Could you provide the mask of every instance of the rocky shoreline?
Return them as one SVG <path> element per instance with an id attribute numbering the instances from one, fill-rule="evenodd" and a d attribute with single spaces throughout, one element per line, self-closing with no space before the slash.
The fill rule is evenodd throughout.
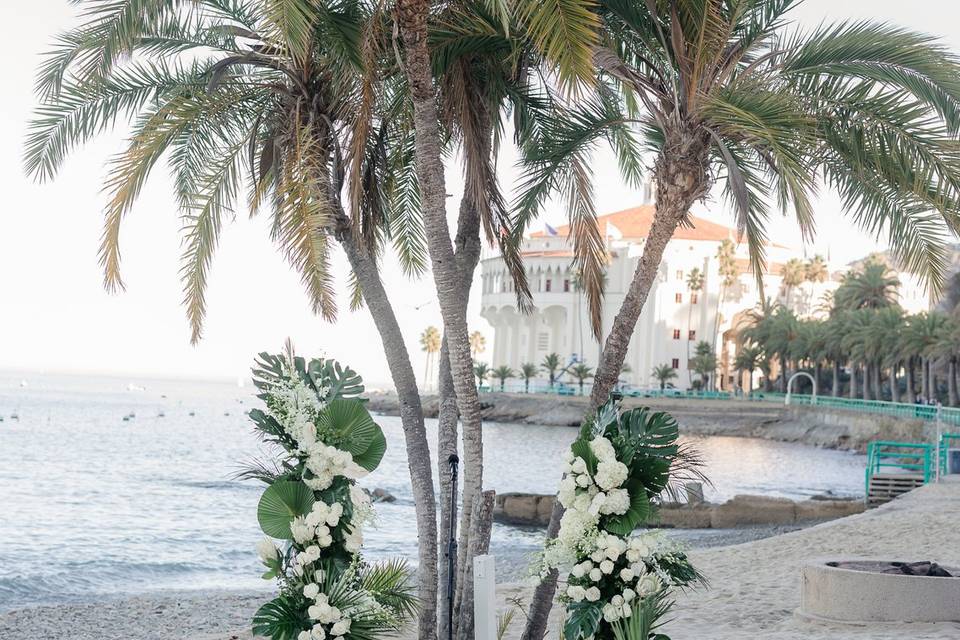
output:
<path id="1" fill-rule="evenodd" d="M 716 435 L 750 437 L 806 444 L 820 447 L 864 451 L 868 442 L 875 439 L 915 441 L 928 437 L 930 425 L 918 420 L 908 420 L 842 410 L 805 406 L 787 406 L 770 402 L 754 402 L 739 400 L 713 400 L 670 398 L 626 398 L 624 407 L 648 406 L 655 410 L 669 411 L 678 421 L 682 433 L 689 435 Z M 485 393 L 480 396 L 484 420 L 496 422 L 553 426 L 579 426 L 587 407 L 587 397 L 536 394 Z M 391 393 L 371 394 L 369 407 L 372 411 L 386 415 L 400 415 L 396 396 Z M 438 396 L 427 395 L 422 398 L 425 416 L 433 418 L 438 414 Z"/>
<path id="2" fill-rule="evenodd" d="M 827 521 L 863 512 L 865 507 L 862 500 L 816 498 L 798 501 L 783 498 L 749 495 L 738 495 L 722 504 L 705 502 L 693 503 L 664 503 L 659 507 L 655 525 L 664 528 L 693 529 L 727 529 L 763 525 L 791 525 Z M 512 525 L 545 527 L 549 522 L 555 499 L 554 495 L 515 493 L 497 494 L 493 517 L 495 522 Z"/>

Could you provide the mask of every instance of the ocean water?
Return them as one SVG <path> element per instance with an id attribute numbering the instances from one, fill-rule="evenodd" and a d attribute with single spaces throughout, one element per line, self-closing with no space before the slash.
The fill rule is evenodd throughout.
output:
<path id="1" fill-rule="evenodd" d="M 239 388 L 236 383 L 0 373 L 0 611 L 40 603 L 69 601 L 169 589 L 267 589 L 253 548 L 261 536 L 254 513 L 263 485 L 232 479 L 244 461 L 268 453 L 254 435 L 244 412 L 258 403 L 250 387 Z M 692 440 L 704 456 L 714 488 L 706 490 L 708 499 L 721 501 L 740 492 L 798 498 L 828 491 L 851 496 L 862 492 L 863 457 L 847 453 L 753 439 L 709 437 Z M 560 455 L 575 436 L 576 429 L 488 423 L 485 427 L 485 485 L 500 492 L 553 492 L 560 476 Z M 379 416 L 389 447 L 380 468 L 360 483 L 370 488 L 381 487 L 397 497 L 397 502 L 377 504 L 379 526 L 366 533 L 365 554 L 372 559 L 399 555 L 415 560 L 417 540 L 400 419 Z M 495 525 L 492 550 L 519 563 L 542 542 L 541 531 Z M 435 442 L 435 421 L 427 426 Z"/>

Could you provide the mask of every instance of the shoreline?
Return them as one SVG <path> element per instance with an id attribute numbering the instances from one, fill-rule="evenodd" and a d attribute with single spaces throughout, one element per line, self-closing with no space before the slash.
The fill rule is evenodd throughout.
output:
<path id="1" fill-rule="evenodd" d="M 656 411 L 667 411 L 677 419 L 681 434 L 693 436 L 724 436 L 747 437 L 797 443 L 824 448 L 865 452 L 868 441 L 877 440 L 927 441 L 932 438 L 932 423 L 839 409 L 795 405 L 789 407 L 778 403 L 733 399 L 725 400 L 673 398 L 624 398 L 623 407 L 647 406 Z M 589 397 L 491 392 L 480 394 L 483 420 L 499 423 L 568 427 L 579 427 L 588 404 Z M 368 408 L 374 413 L 391 416 L 399 416 L 399 406 L 394 392 L 370 394 Z M 439 404 L 437 395 L 423 395 L 422 400 L 425 418 L 436 418 Z"/>
<path id="2" fill-rule="evenodd" d="M 867 512 L 757 540 L 726 546 L 691 550 L 691 559 L 708 578 L 710 587 L 679 594 L 674 615 L 663 631 L 676 638 L 709 638 L 713 640 L 738 640 L 746 636 L 777 640 L 899 640 L 906 637 L 928 640 L 945 640 L 960 635 L 960 622 L 925 624 L 892 623 L 847 625 L 807 621 L 795 614 L 799 604 L 800 566 L 814 557 L 876 556 L 910 561 L 933 560 L 947 566 L 960 565 L 960 478 L 935 485 L 927 485 L 876 509 Z M 269 592 L 204 590 L 149 594 L 94 602 L 33 607 L 0 613 L 0 638 L 68 637 L 72 640 L 250 640 L 249 621 L 257 606 L 270 597 Z M 497 597 L 502 613 L 512 608 L 517 597 L 528 604 L 532 588 L 520 582 L 498 581 Z M 516 640 L 522 631 L 522 614 L 507 631 L 506 640 Z M 415 640 L 415 625 L 410 625 L 396 637 L 402 640 Z M 563 613 L 555 606 L 548 629 L 557 629 Z"/>

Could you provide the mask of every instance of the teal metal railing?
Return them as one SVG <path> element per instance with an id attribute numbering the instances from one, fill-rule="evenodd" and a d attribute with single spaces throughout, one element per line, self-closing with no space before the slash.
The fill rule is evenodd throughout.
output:
<path id="1" fill-rule="evenodd" d="M 916 419 L 933 422 L 937 419 L 938 410 L 937 406 L 870 400 L 863 400 L 817 395 L 814 403 L 812 395 L 791 394 L 790 400 L 791 404 L 815 404 L 820 407 L 841 409 L 907 419 Z M 945 407 L 941 407 L 939 411 L 941 420 L 944 424 L 960 426 L 960 409 Z M 750 400 L 775 402 L 784 403 L 785 395 L 781 393 L 763 392 L 755 392 L 750 396 Z"/>
<path id="2" fill-rule="evenodd" d="M 869 495 L 870 480 L 875 474 L 882 473 L 902 472 L 921 475 L 925 484 L 933 478 L 934 472 L 933 455 L 935 446 L 925 443 L 918 443 L 887 441 L 875 441 L 868 444 L 865 477 L 865 495 Z"/>
<path id="3" fill-rule="evenodd" d="M 953 448 L 960 448 L 960 433 L 942 433 L 938 445 L 938 456 L 940 471 L 941 475 L 946 475 L 948 471 L 948 451 Z"/>

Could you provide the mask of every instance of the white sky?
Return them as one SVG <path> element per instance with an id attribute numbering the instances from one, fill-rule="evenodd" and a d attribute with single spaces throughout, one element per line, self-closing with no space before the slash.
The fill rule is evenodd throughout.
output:
<path id="1" fill-rule="evenodd" d="M 279 350 L 285 337 L 291 336 L 303 355 L 326 354 L 350 364 L 374 386 L 390 385 L 378 335 L 366 311 L 352 314 L 343 309 L 339 323 L 330 325 L 312 315 L 296 275 L 286 265 L 268 238 L 266 218 L 249 219 L 242 213 L 225 229 L 209 282 L 205 337 L 198 347 L 189 345 L 189 329 L 180 303 L 178 218 L 165 174 L 159 166 L 122 230 L 123 268 L 127 292 L 113 296 L 104 293 L 97 255 L 104 199 L 100 192 L 106 159 L 122 145 L 122 131 L 74 154 L 53 183 L 38 185 L 23 175 L 21 158 L 27 122 L 35 101 L 32 90 L 35 67 L 55 33 L 70 25 L 75 9 L 62 0 L 17 1 L 5 20 L 5 92 L 0 104 L 0 185 L 0 369 L 115 372 L 149 375 L 245 376 L 256 351 Z M 960 25 L 954 3 L 943 0 L 809 0 L 793 12 L 804 26 L 847 18 L 874 18 L 939 35 L 953 48 L 960 48 Z M 412 283 L 388 267 L 385 277 L 419 375 L 425 362 L 416 338 L 426 325 L 441 325 L 431 278 Z M 836 260 L 852 260 L 881 247 L 843 220 L 836 199 L 824 193 L 817 208 L 818 238 L 805 252 L 829 254 Z M 595 162 L 598 211 L 607 212 L 636 205 L 642 197 L 621 184 L 611 158 L 602 153 Z M 793 246 L 799 242 L 796 226 L 778 217 L 770 226 L 772 240 Z M 446 173 L 453 215 L 462 187 L 457 167 Z M 478 315 L 478 290 L 475 286 L 469 323 L 492 339 L 492 330 Z M 696 212 L 727 225 L 732 219 L 717 201 Z M 512 153 L 502 154 L 500 175 L 507 190 L 513 182 Z M 564 221 L 563 209 L 554 205 L 544 219 L 555 225 Z M 336 273 L 346 274 L 345 259 L 337 255 Z"/>

